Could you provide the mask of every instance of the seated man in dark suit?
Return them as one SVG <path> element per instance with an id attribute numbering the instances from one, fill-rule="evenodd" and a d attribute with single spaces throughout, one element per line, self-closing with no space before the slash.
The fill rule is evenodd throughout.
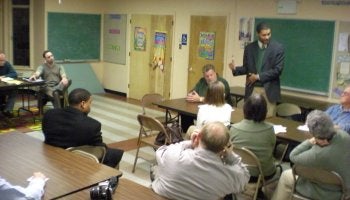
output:
<path id="1" fill-rule="evenodd" d="M 42 123 L 42 127 L 45 138 L 45 143 L 58 147 L 65 148 L 85 145 L 100 146 L 105 146 L 107 150 L 103 163 L 104 164 L 112 167 L 116 167 L 122 158 L 124 151 L 117 149 L 107 148 L 106 144 L 102 142 L 101 123 L 94 119 L 88 116 L 92 100 L 92 97 L 89 91 L 81 88 L 77 88 L 70 92 L 69 97 L 68 95 L 69 106 L 63 109 L 52 109 L 47 111 L 44 115 Z"/>

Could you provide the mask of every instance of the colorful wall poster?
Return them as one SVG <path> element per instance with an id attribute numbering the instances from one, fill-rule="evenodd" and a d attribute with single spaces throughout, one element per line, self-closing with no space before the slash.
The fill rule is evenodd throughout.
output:
<path id="1" fill-rule="evenodd" d="M 159 67 L 163 72 L 164 68 L 164 63 L 165 51 L 166 37 L 166 33 L 164 32 L 155 32 L 154 43 L 154 54 L 152 63 L 153 65 L 153 69 L 156 69 L 154 68 Z"/>
<path id="2" fill-rule="evenodd" d="M 213 32 L 200 32 L 199 41 L 199 56 L 208 60 L 212 60 L 214 59 L 215 45 L 215 33 Z"/>
<path id="3" fill-rule="evenodd" d="M 139 27 L 135 27 L 134 34 L 134 50 L 141 51 L 145 51 L 146 49 L 146 28 Z"/>

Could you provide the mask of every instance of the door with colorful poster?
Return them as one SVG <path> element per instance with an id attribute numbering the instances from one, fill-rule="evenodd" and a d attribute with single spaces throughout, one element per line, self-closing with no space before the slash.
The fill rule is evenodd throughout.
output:
<path id="1" fill-rule="evenodd" d="M 149 93 L 159 93 L 166 99 L 168 99 L 170 95 L 171 59 L 172 51 L 173 23 L 173 16 L 167 15 L 140 15 L 136 14 L 131 16 L 130 57 L 130 65 L 129 90 L 128 97 L 136 99 L 141 99 L 144 94 Z"/>
<path id="2" fill-rule="evenodd" d="M 189 57 L 188 80 L 188 91 L 192 89 L 200 78 L 202 77 L 202 67 L 206 64 L 212 64 L 216 67 L 216 72 L 222 77 L 224 66 L 224 58 L 226 30 L 226 16 L 191 16 L 191 23 L 190 40 L 189 50 L 190 48 Z"/>

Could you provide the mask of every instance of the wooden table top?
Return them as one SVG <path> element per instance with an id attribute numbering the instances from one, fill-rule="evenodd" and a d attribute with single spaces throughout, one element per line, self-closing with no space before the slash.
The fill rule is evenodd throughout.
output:
<path id="1" fill-rule="evenodd" d="M 22 83 L 18 85 L 17 84 L 5 83 L 7 82 L 0 81 L 0 90 L 14 90 L 20 88 L 31 87 L 43 85 L 45 84 L 45 81 L 41 81 L 33 82 L 26 81 L 18 78 L 19 79 L 15 79 L 13 80 L 19 81 Z"/>
<path id="2" fill-rule="evenodd" d="M 52 199 L 90 187 L 97 183 L 108 179 L 113 176 L 117 176 L 122 174 L 121 172 L 113 168 L 97 163 L 73 153 L 60 148 L 55 147 L 45 144 L 41 141 L 25 134 L 14 132 L 0 135 L 0 157 L 1 163 L 0 168 L 1 176 L 14 185 L 19 185 L 25 187 L 28 185 L 27 178 L 31 177 L 33 173 L 39 171 L 45 174 L 49 179 L 46 184 L 45 189 L 44 199 Z"/>
<path id="3" fill-rule="evenodd" d="M 280 133 L 276 135 L 278 137 L 282 139 L 298 143 L 303 141 L 311 137 L 311 134 L 303 131 L 298 130 L 297 127 L 303 123 L 299 122 L 279 117 L 272 117 L 265 120 L 276 125 L 281 125 L 287 128 L 287 133 Z M 184 97 L 179 99 L 167 100 L 162 102 L 154 103 L 161 108 L 171 110 L 179 113 L 196 117 L 198 112 L 198 106 L 201 103 L 195 103 L 187 102 Z M 243 109 L 239 108 L 234 108 L 234 110 L 231 114 L 231 123 L 236 123 L 240 121 L 244 118 Z"/>
<path id="4" fill-rule="evenodd" d="M 121 178 L 120 180 L 119 178 L 119 183 L 117 188 L 113 196 L 113 200 L 167 200 L 167 198 L 161 196 L 155 193 L 152 189 L 136 183 L 127 179 L 123 178 Z M 64 198 L 66 200 L 74 200 L 78 199 L 85 200 L 89 200 L 90 198 L 90 190 L 85 190 L 80 192 L 69 195 Z"/>
<path id="5" fill-rule="evenodd" d="M 179 99 L 165 100 L 165 101 L 153 103 L 156 105 L 161 108 L 170 110 L 180 113 L 178 114 L 183 114 L 188 115 L 194 117 L 196 117 L 198 112 L 198 106 L 202 104 L 200 103 L 193 103 L 187 102 L 185 98 L 181 98 Z"/>

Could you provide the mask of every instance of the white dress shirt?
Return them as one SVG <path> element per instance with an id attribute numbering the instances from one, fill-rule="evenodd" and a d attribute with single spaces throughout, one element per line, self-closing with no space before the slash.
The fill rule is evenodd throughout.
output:
<path id="1" fill-rule="evenodd" d="M 5 200 L 40 200 L 42 196 L 44 193 L 45 180 L 41 178 L 33 178 L 29 180 L 29 184 L 26 188 L 19 186 L 14 186 L 9 183 L 4 179 L 0 177 L 0 199 Z"/>

